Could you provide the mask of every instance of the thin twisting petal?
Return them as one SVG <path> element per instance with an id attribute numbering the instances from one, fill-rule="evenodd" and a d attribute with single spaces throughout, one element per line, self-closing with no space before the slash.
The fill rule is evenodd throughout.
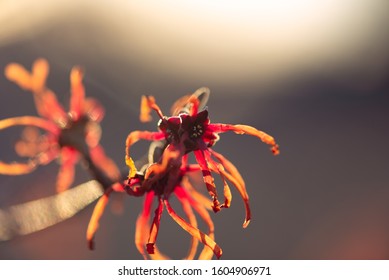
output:
<path id="1" fill-rule="evenodd" d="M 152 202 L 154 197 L 154 193 L 155 192 L 151 191 L 146 194 L 143 205 L 143 209 L 142 211 L 138 217 L 136 223 L 135 240 L 135 244 L 138 250 L 142 255 L 146 260 L 147 258 L 147 254 L 145 250 L 145 245 L 147 241 L 147 238 L 149 234 L 149 222 L 152 204 Z"/>
<path id="2" fill-rule="evenodd" d="M 178 225 L 180 225 L 183 229 L 196 238 L 205 245 L 211 248 L 217 258 L 220 258 L 222 254 L 222 250 L 211 237 L 202 232 L 198 229 L 193 227 L 182 218 L 178 215 L 176 213 L 172 208 L 168 200 L 164 199 L 164 203 L 169 214 Z"/>
<path id="3" fill-rule="evenodd" d="M 182 187 L 176 187 L 174 192 L 176 196 L 180 202 L 182 206 L 183 210 L 187 217 L 191 226 L 195 228 L 198 228 L 196 216 L 194 214 L 192 208 L 188 199 L 182 191 Z M 190 260 L 194 259 L 197 249 L 198 243 L 199 241 L 193 236 L 192 236 L 190 249 L 189 250 L 187 256 L 184 258 Z"/>
<path id="4" fill-rule="evenodd" d="M 19 125 L 20 126 L 32 126 L 40 128 L 50 132 L 54 134 L 54 135 L 58 135 L 59 134 L 59 130 L 57 126 L 52 123 L 51 122 L 41 118 L 32 116 L 23 116 L 21 117 L 17 117 L 0 120 L 0 130 L 2 130 L 10 127 Z"/>
<path id="5" fill-rule="evenodd" d="M 150 231 L 148 242 L 146 245 L 147 251 L 149 254 L 153 254 L 155 253 L 155 249 L 154 244 L 155 246 L 156 240 L 158 235 L 160 222 L 163 210 L 163 203 L 161 198 L 159 198 L 157 210 L 156 208 L 155 213 L 153 221 L 151 226 Z"/>
<path id="6" fill-rule="evenodd" d="M 203 154 L 207 151 L 199 150 L 194 151 L 194 152 L 196 159 L 202 170 L 203 178 L 204 182 L 206 185 L 208 191 L 213 200 L 213 211 L 217 213 L 220 209 L 220 204 L 217 198 L 217 194 L 216 187 L 214 183 L 214 180 L 208 167 L 207 163 L 205 159 L 205 155 Z"/>
<path id="7" fill-rule="evenodd" d="M 224 167 L 219 164 L 216 163 L 211 157 L 209 153 L 205 153 L 207 162 L 208 162 L 211 167 L 211 169 L 215 172 L 219 174 L 223 182 L 224 188 L 224 203 L 220 206 L 224 208 L 229 208 L 231 203 L 232 197 L 232 195 L 229 186 L 225 177 L 222 171 L 224 170 Z"/>
<path id="8" fill-rule="evenodd" d="M 140 120 L 142 122 L 148 122 L 152 120 L 151 114 L 151 110 L 152 110 L 156 111 L 158 115 L 161 119 L 163 118 L 163 114 L 161 110 L 158 105 L 157 105 L 154 97 L 153 96 L 149 96 L 143 95 L 141 99 L 141 103 Z"/>
<path id="9" fill-rule="evenodd" d="M 37 165 L 32 161 L 30 161 L 26 163 L 5 163 L 0 161 L 0 174 L 7 175 L 18 175 L 27 174 L 31 172 L 35 169 Z"/>
<path id="10" fill-rule="evenodd" d="M 90 119 L 91 120 L 95 122 L 101 122 L 104 117 L 105 113 L 104 107 L 95 99 L 93 98 L 86 98 L 84 104 L 83 112 L 84 110 L 84 112 Z"/>
<path id="11" fill-rule="evenodd" d="M 234 133 L 239 134 L 248 134 L 257 137 L 263 142 L 271 146 L 271 150 L 275 156 L 279 154 L 279 148 L 273 137 L 262 131 L 258 130 L 255 128 L 251 126 L 245 125 L 241 125 L 219 124 L 209 124 L 208 129 L 215 133 L 220 133 L 230 131 L 236 132 Z"/>
<path id="12" fill-rule="evenodd" d="M 94 237 L 97 230 L 99 226 L 99 222 L 109 200 L 109 196 L 113 190 L 111 189 L 113 188 L 108 188 L 103 195 L 98 201 L 95 207 L 87 229 L 87 233 L 86 236 L 88 244 L 88 246 L 92 251 L 94 248 Z"/>
<path id="13" fill-rule="evenodd" d="M 207 197 L 194 189 L 194 188 L 189 182 L 189 180 L 187 180 L 187 177 L 184 177 L 182 182 L 183 186 L 189 193 L 192 198 L 199 204 L 203 206 L 208 210 L 211 211 L 212 209 L 212 201 Z M 188 183 L 186 183 L 184 182 L 188 181 Z"/>
<path id="14" fill-rule="evenodd" d="M 245 220 L 243 224 L 243 228 L 247 227 L 251 219 L 251 211 L 249 203 L 249 197 L 243 179 L 238 171 L 235 166 L 220 154 L 217 153 L 210 149 L 210 151 L 221 163 L 227 170 L 226 172 L 224 169 L 219 169 L 220 172 L 231 182 L 232 182 L 235 187 L 238 191 L 242 198 L 245 206 L 246 214 Z M 231 172 L 232 174 L 228 173 Z"/>
<path id="15" fill-rule="evenodd" d="M 151 141 L 158 141 L 164 139 L 165 136 L 163 132 L 159 132 L 139 131 L 132 131 L 128 136 L 126 140 L 126 155 L 125 159 L 128 166 L 131 162 L 130 151 L 130 147 L 141 139 Z M 131 179 L 131 175 L 134 174 L 134 171 L 130 170 L 130 174 L 129 175 Z"/>
<path id="16" fill-rule="evenodd" d="M 58 193 L 62 192 L 66 190 L 70 187 L 74 180 L 75 169 L 75 165 L 78 159 L 78 153 L 75 149 L 66 147 L 61 148 L 61 163 L 59 172 L 57 176 L 56 189 Z"/>
<path id="17" fill-rule="evenodd" d="M 207 233 L 210 238 L 214 240 L 214 225 L 212 220 L 207 210 L 211 210 L 211 202 L 204 204 L 200 201 L 195 198 L 199 197 L 193 194 L 197 194 L 201 196 L 201 194 L 194 190 L 189 181 L 187 177 L 184 177 L 182 182 L 183 188 L 177 189 L 176 191 L 181 193 L 181 195 L 186 197 L 193 208 L 199 215 L 203 221 L 204 221 L 208 228 L 208 233 Z M 213 251 L 209 247 L 204 245 L 204 247 L 199 256 L 199 259 L 204 260 L 211 259 L 213 255 Z M 188 190 L 192 190 L 193 191 L 188 193 Z"/>

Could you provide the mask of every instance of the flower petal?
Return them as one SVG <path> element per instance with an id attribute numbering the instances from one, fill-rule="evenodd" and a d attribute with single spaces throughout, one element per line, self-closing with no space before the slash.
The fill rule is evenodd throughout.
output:
<path id="1" fill-rule="evenodd" d="M 145 245 L 147 241 L 147 237 L 149 234 L 149 222 L 151 209 L 154 196 L 154 193 L 155 192 L 151 191 L 146 194 L 143 205 L 143 209 L 139 216 L 138 217 L 136 223 L 135 240 L 135 244 L 138 250 L 142 255 L 146 260 L 147 258 L 147 254 L 145 250 Z"/>
<path id="2" fill-rule="evenodd" d="M 6 119 L 0 120 L 0 130 L 2 130 L 10 127 L 19 125 L 26 126 L 32 126 L 40 128 L 52 133 L 55 135 L 59 135 L 59 129 L 56 125 L 51 122 L 39 117 L 29 116 L 23 116 L 21 117 L 8 118 Z"/>
<path id="3" fill-rule="evenodd" d="M 159 132 L 139 131 L 132 131 L 128 136 L 126 140 L 126 163 L 130 163 L 130 146 L 134 144 L 141 139 L 151 141 L 157 141 L 161 140 L 165 138 L 165 136 L 163 132 Z M 129 176 L 134 173 L 134 172 L 130 170 L 130 172 Z"/>
<path id="4" fill-rule="evenodd" d="M 109 200 L 109 196 L 113 190 L 112 188 L 108 188 L 100 198 L 97 203 L 93 211 L 90 221 L 88 225 L 86 236 L 88 244 L 89 249 L 93 250 L 94 248 L 94 237 L 97 230 L 99 226 L 99 222 Z"/>
<path id="5" fill-rule="evenodd" d="M 234 165 L 220 154 L 217 153 L 210 149 L 209 149 L 212 154 L 213 155 L 217 158 L 228 172 L 227 172 L 223 169 L 218 170 L 230 181 L 231 181 L 238 191 L 242 198 L 245 206 L 246 214 L 245 220 L 243 224 L 243 228 L 247 227 L 251 219 L 251 211 L 249 203 L 249 196 L 248 196 L 244 181 L 240 174 Z"/>
<path id="6" fill-rule="evenodd" d="M 222 254 L 222 249 L 217 245 L 213 239 L 199 230 L 199 229 L 195 228 L 188 223 L 182 218 L 178 215 L 176 213 L 172 208 L 168 200 L 164 199 L 164 203 L 169 214 L 177 224 L 181 226 L 183 229 L 203 243 L 205 245 L 212 249 L 217 258 L 220 258 Z"/>
<path id="7" fill-rule="evenodd" d="M 16 63 L 11 63 L 6 66 L 5 71 L 5 75 L 7 79 L 13 82 L 23 89 L 26 90 L 31 90 L 32 88 L 32 77 L 30 73 L 21 65 Z"/>
<path id="8" fill-rule="evenodd" d="M 153 221 L 151 226 L 150 231 L 148 242 L 146 245 L 147 252 L 150 254 L 154 254 L 155 253 L 155 249 L 154 244 L 155 246 L 156 240 L 158 235 L 160 222 L 163 210 L 163 203 L 161 198 L 159 198 L 159 201 L 157 209 L 156 208 L 155 213 Z"/>
<path id="9" fill-rule="evenodd" d="M 95 165 L 113 181 L 117 182 L 120 178 L 120 172 L 117 166 L 113 160 L 106 155 L 102 146 L 98 145 L 94 147 L 89 149 L 90 154 L 92 161 Z"/>
<path id="10" fill-rule="evenodd" d="M 141 98 L 140 118 L 140 121 L 143 122 L 148 122 L 152 120 L 151 113 L 151 111 L 152 109 L 157 112 L 158 116 L 162 119 L 163 118 L 163 114 L 161 110 L 158 105 L 157 105 L 154 97 L 152 96 L 143 95 Z"/>
<path id="11" fill-rule="evenodd" d="M 92 98 L 86 98 L 84 104 L 84 110 L 83 108 L 84 113 L 88 116 L 89 119 L 95 122 L 102 122 L 100 121 L 104 118 L 105 112 L 104 108 L 96 99 Z"/>
<path id="12" fill-rule="evenodd" d="M 82 82 L 83 78 L 83 72 L 81 68 L 79 67 L 73 67 L 70 74 L 71 93 L 70 104 L 70 113 L 74 121 L 77 121 L 84 112 L 85 94 L 85 90 L 84 86 Z"/>
<path id="13" fill-rule="evenodd" d="M 0 162 L 0 174 L 5 175 L 20 175 L 27 174 L 31 172 L 35 169 L 37 165 L 34 161 L 30 160 L 29 162 L 25 163 L 5 163 L 1 161 Z"/>
<path id="14" fill-rule="evenodd" d="M 62 192 L 66 190 L 70 187 L 74 180 L 75 169 L 75 165 L 78 159 L 78 153 L 75 149 L 66 147 L 61 148 L 61 163 L 59 172 L 57 176 L 56 189 L 58 193 Z"/>
<path id="15" fill-rule="evenodd" d="M 35 60 L 32 67 L 32 89 L 30 89 L 34 92 L 38 92 L 43 90 L 45 86 L 47 77 L 49 72 L 49 65 L 46 59 L 41 58 L 36 60 Z"/>
<path id="16" fill-rule="evenodd" d="M 275 156 L 279 154 L 279 147 L 272 136 L 269 135 L 262 131 L 258 130 L 255 128 L 251 126 L 245 125 L 240 125 L 220 124 L 209 124 L 208 129 L 213 132 L 216 133 L 221 133 L 229 131 L 233 131 L 237 134 L 248 134 L 259 138 L 263 142 L 271 146 L 271 150 Z"/>
<path id="17" fill-rule="evenodd" d="M 174 192 L 175 194 L 182 206 L 183 210 L 187 217 L 191 226 L 195 228 L 199 227 L 198 226 L 196 217 L 193 212 L 189 201 L 187 197 L 183 191 L 182 187 L 178 186 L 177 185 Z M 198 244 L 198 240 L 192 236 L 190 249 L 189 250 L 187 256 L 183 259 L 193 260 L 196 253 Z"/>
<path id="18" fill-rule="evenodd" d="M 217 198 L 217 194 L 216 187 L 214 183 L 214 180 L 209 169 L 204 155 L 205 151 L 201 150 L 195 150 L 194 153 L 197 161 L 201 168 L 203 176 L 204 184 L 205 182 L 208 191 L 213 200 L 213 211 L 217 213 L 220 209 L 220 204 Z"/>
<path id="19" fill-rule="evenodd" d="M 194 190 L 193 186 L 190 183 L 187 177 L 184 177 L 182 183 L 184 189 L 181 188 L 177 191 L 183 193 L 180 195 L 186 196 L 190 204 L 193 208 L 200 216 L 207 226 L 208 228 L 208 233 L 207 233 L 210 238 L 214 240 L 214 225 L 212 220 L 207 210 L 211 210 L 211 207 L 206 207 L 212 204 L 210 200 L 209 203 L 202 204 L 202 202 L 196 199 L 199 196 L 203 196 L 201 194 Z M 209 247 L 204 245 L 203 249 L 198 258 L 202 260 L 207 260 L 211 259 L 213 255 L 213 251 Z M 191 190 L 188 194 L 188 190 Z"/>

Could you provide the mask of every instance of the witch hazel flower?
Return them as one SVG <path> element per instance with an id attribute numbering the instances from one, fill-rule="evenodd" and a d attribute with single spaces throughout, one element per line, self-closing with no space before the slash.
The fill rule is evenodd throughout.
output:
<path id="1" fill-rule="evenodd" d="M 144 208 L 138 223 L 137 232 L 144 232 L 145 225 L 150 215 L 150 203 L 148 197 L 157 197 L 158 204 L 149 233 L 146 245 L 147 253 L 152 257 L 156 253 L 155 244 L 162 212 L 164 208 L 177 223 L 194 238 L 196 238 L 211 250 L 219 258 L 222 252 L 221 248 L 214 242 L 213 233 L 211 238 L 207 239 L 205 234 L 198 230 L 190 220 L 187 221 L 177 215 L 170 205 L 169 198 L 172 194 L 181 193 L 184 189 L 180 183 L 183 177 L 183 172 L 190 172 L 201 171 L 205 185 L 213 201 L 201 199 L 190 206 L 208 207 L 216 212 L 223 208 L 229 208 L 232 197 L 228 182 L 232 183 L 241 195 L 245 205 L 246 215 L 243 227 L 247 227 L 251 218 L 251 212 L 249 204 L 249 200 L 244 181 L 237 168 L 225 157 L 211 148 L 220 139 L 219 134 L 230 131 L 240 134 L 249 134 L 257 137 L 270 146 L 274 155 L 279 154 L 279 149 L 273 137 L 253 127 L 245 125 L 235 125 L 218 123 L 211 124 L 208 114 L 208 110 L 202 108 L 210 93 L 208 88 L 201 88 L 191 95 L 183 97 L 174 104 L 172 111 L 173 116 L 166 118 L 156 103 L 153 96 L 142 96 L 140 120 L 147 121 L 151 120 L 150 114 L 152 110 L 156 111 L 160 119 L 158 124 L 159 132 L 141 131 L 135 131 L 130 133 L 126 141 L 126 163 L 130 168 L 128 185 L 126 191 L 131 195 L 139 196 L 145 194 L 146 196 Z M 130 155 L 130 147 L 141 139 L 152 141 L 163 141 L 165 147 L 159 160 L 146 167 L 144 174 L 140 180 Z M 220 204 L 212 172 L 220 175 L 224 185 L 224 202 Z M 145 257 L 144 246 L 145 239 L 144 234 L 137 236 L 143 236 L 142 243 L 138 238 L 136 241 L 138 249 Z M 188 164 L 188 155 L 193 152 L 198 164 Z M 179 201 L 184 198 L 182 196 L 178 196 Z M 199 198 L 196 192 L 191 193 Z"/>
<path id="2" fill-rule="evenodd" d="M 26 162 L 18 162 L 6 163 L 0 160 L 0 174 L 11 175 L 17 175 L 30 173 L 40 165 L 45 165 L 58 158 L 61 167 L 57 176 L 56 189 L 61 192 L 69 188 L 73 182 L 75 173 L 75 165 L 81 158 L 85 160 L 94 174 L 104 174 L 108 178 L 115 181 L 119 178 L 120 174 L 115 164 L 105 153 L 99 142 L 101 135 L 101 128 L 99 124 L 104 116 L 104 108 L 94 99 L 85 97 L 85 89 L 82 82 L 84 73 L 80 67 L 73 67 L 70 74 L 70 105 L 67 113 L 58 101 L 55 94 L 45 85 L 49 70 L 48 62 L 44 59 L 37 59 L 33 64 L 31 73 L 20 64 L 12 63 L 5 68 L 5 76 L 24 90 L 32 92 L 39 117 L 35 116 L 26 116 L 14 117 L 0 120 L 0 130 L 16 126 L 25 126 L 21 139 L 15 146 L 16 151 L 19 156 L 28 158 Z M 45 132 L 41 135 L 40 130 Z"/>

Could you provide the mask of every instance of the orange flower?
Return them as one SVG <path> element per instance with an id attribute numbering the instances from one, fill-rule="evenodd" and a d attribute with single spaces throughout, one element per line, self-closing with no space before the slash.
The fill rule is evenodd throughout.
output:
<path id="1" fill-rule="evenodd" d="M 74 180 L 74 167 L 81 155 L 92 167 L 104 172 L 108 178 L 119 178 L 119 172 L 113 161 L 106 156 L 103 149 L 99 144 L 101 129 L 99 123 L 104 115 L 104 109 L 95 99 L 85 98 L 85 90 L 82 83 L 83 73 L 80 67 L 74 67 L 70 74 L 71 95 L 69 112 L 66 112 L 58 102 L 54 93 L 45 86 L 50 67 L 45 59 L 38 59 L 33 64 L 31 73 L 22 66 L 15 63 L 9 64 L 5 70 L 6 77 L 24 89 L 32 92 L 39 117 L 31 116 L 16 117 L 0 120 L 0 130 L 15 126 L 28 126 L 22 134 L 22 138 L 15 146 L 17 154 L 28 159 L 27 163 L 7 163 L 0 161 L 0 174 L 16 175 L 30 173 L 39 165 L 45 165 L 57 158 L 61 159 L 60 168 L 57 178 L 56 188 L 58 192 L 68 189 Z M 44 130 L 46 134 L 40 135 L 39 129 Z"/>

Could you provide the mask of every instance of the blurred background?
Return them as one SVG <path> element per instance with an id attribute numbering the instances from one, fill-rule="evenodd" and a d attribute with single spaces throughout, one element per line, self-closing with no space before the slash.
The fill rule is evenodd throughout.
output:
<path id="1" fill-rule="evenodd" d="M 153 94 L 165 114 L 176 99 L 203 86 L 211 88 L 211 95 L 208 105 L 211 121 L 252 125 L 274 136 L 280 145 L 281 154 L 274 158 L 265 145 L 253 137 L 224 133 L 214 149 L 223 154 L 236 165 L 245 179 L 251 202 L 253 218 L 248 228 L 243 230 L 244 208 L 237 192 L 233 190 L 232 207 L 212 215 L 216 229 L 216 240 L 223 249 L 223 259 L 389 259 L 389 127 L 389 2 L 384 0 L 338 1 L 279 0 L 239 1 L 122 1 L 55 1 L 0 0 L 0 118 L 36 114 L 31 95 L 5 79 L 3 69 L 9 62 L 19 62 L 29 69 L 33 61 L 40 56 L 49 60 L 51 67 L 48 86 L 56 92 L 60 101 L 67 107 L 69 99 L 69 73 L 72 65 L 81 65 L 86 70 L 85 81 L 87 95 L 99 99 L 106 108 L 106 116 L 102 122 L 103 134 L 101 142 L 110 156 L 124 169 L 124 141 L 130 131 L 138 129 L 156 130 L 156 123 L 140 124 L 138 117 L 141 94 Z M 0 259 L 141 259 L 134 245 L 135 221 L 142 206 L 142 199 L 124 196 L 124 212 L 118 215 L 109 210 L 104 214 L 96 238 L 96 250 L 90 252 L 86 246 L 85 233 L 94 203 L 70 219 L 42 231 L 0 243 Z M 0 209 L 54 194 L 58 166 L 55 162 L 24 176 L 0 176 Z M 189 236 L 164 211 L 158 244 L 162 251 L 174 258 L 184 257 Z M 20 135 L 20 128 L 0 132 L 0 158 L 9 162 L 16 159 L 13 147 Z M 133 149 L 135 159 L 146 153 L 147 143 L 141 142 Z M 91 178 L 78 166 L 76 184 L 83 183 Z"/>

